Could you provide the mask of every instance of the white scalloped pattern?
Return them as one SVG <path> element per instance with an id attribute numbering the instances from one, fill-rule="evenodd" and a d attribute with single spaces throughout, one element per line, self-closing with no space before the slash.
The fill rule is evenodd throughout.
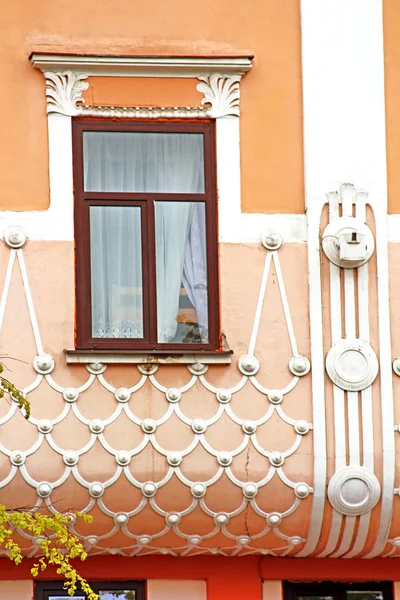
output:
<path id="1" fill-rule="evenodd" d="M 76 388 L 65 388 L 57 382 L 57 364 L 43 349 L 22 250 L 11 249 L 0 306 L 0 329 L 2 324 L 10 284 L 16 259 L 20 269 L 38 355 L 33 360 L 34 377 L 32 383 L 24 388 L 26 396 L 41 386 L 49 386 L 64 399 L 63 410 L 53 419 L 37 419 L 33 413 L 28 421 L 38 429 L 37 439 L 26 452 L 12 451 L 0 443 L 0 452 L 9 457 L 12 466 L 8 476 L 0 482 L 0 488 L 7 486 L 18 473 L 28 485 L 37 490 L 37 501 L 33 511 L 46 506 L 54 513 L 58 508 L 52 504 L 52 492 L 73 478 L 87 491 L 87 505 L 79 507 L 82 513 L 90 513 L 95 506 L 112 519 L 113 526 L 107 533 L 83 537 L 85 544 L 92 554 L 109 552 L 126 556 L 158 553 L 183 556 L 208 553 L 224 555 L 251 554 L 258 553 L 284 556 L 302 547 L 305 540 L 298 535 L 286 535 L 281 526 L 313 490 L 303 481 L 292 481 L 285 473 L 285 461 L 299 449 L 303 437 L 309 433 L 313 426 L 305 420 L 294 420 L 284 411 L 284 399 L 299 383 L 310 367 L 308 360 L 299 355 L 277 251 L 267 251 L 265 265 L 248 353 L 241 362 L 242 378 L 231 389 L 218 389 L 207 380 L 206 368 L 180 367 L 189 370 L 192 378 L 181 388 L 166 388 L 157 379 L 157 366 L 148 371 L 140 365 L 131 367 L 140 371 L 141 377 L 137 384 L 129 388 L 116 388 L 107 381 L 106 365 L 86 365 L 90 375 L 85 383 Z M 281 389 L 267 389 L 257 377 L 258 363 L 254 353 L 270 268 L 273 261 L 292 350 L 292 357 L 288 355 L 288 383 Z M 64 473 L 56 481 L 39 481 L 30 474 L 24 459 L 41 449 L 42 444 L 48 444 L 54 452 L 62 457 L 65 465 Z M 87 481 L 80 472 L 80 460 L 97 442 L 115 459 L 115 473 L 104 481 Z M 263 447 L 257 437 L 257 429 L 270 420 L 275 413 L 295 432 L 295 442 L 282 452 Z M 140 454 L 149 444 L 163 457 L 168 468 L 162 479 L 142 483 L 129 467 L 132 458 Z M 242 491 L 242 502 L 231 512 L 214 512 L 207 504 L 207 490 L 224 476 Z M 229 419 L 242 427 L 243 435 L 241 443 L 232 451 L 218 451 L 206 440 L 206 430 L 222 418 Z M 87 419 L 80 409 L 81 396 L 97 381 L 105 393 L 114 396 L 115 410 L 106 418 Z M 284 512 L 263 510 L 257 503 L 257 494 L 276 476 L 293 492 L 293 504 Z M 74 451 L 57 445 L 52 434 L 53 427 L 68 417 L 90 430 L 90 440 L 85 446 Z M 246 386 L 252 386 L 265 398 L 265 414 L 253 421 L 240 418 L 231 407 L 231 398 Z M 192 442 L 182 451 L 172 451 L 163 447 L 157 440 L 157 428 L 173 417 L 192 430 Z M 120 478 L 126 479 L 132 487 L 141 492 L 141 500 L 134 510 L 115 512 L 108 507 L 103 495 Z M 238 480 L 231 468 L 236 456 L 251 447 L 270 462 L 260 478 L 254 481 Z M 121 450 L 110 446 L 105 435 L 108 427 L 123 416 L 142 430 L 143 438 L 138 445 Z M 167 400 L 165 413 L 158 419 L 139 417 L 135 412 L 134 400 L 149 381 Z M 200 382 L 203 393 L 215 397 L 215 412 L 211 418 L 189 418 L 181 407 L 184 395 Z M 191 481 L 184 474 L 182 468 L 187 458 L 199 445 L 215 459 L 215 474 L 205 481 Z M 174 477 L 190 490 L 191 500 L 182 511 L 167 512 L 160 507 L 156 495 Z M 265 528 L 255 535 L 235 533 L 230 527 L 230 520 L 246 511 L 250 505 L 256 515 L 265 519 Z M 160 531 L 145 534 L 130 527 L 130 518 L 149 508 L 164 519 L 165 525 Z M 205 536 L 181 527 L 184 518 L 199 509 L 209 518 L 209 531 Z M 160 546 L 160 540 L 171 531 L 181 540 L 180 544 Z M 107 546 L 107 539 L 121 532 L 125 535 L 126 544 Z M 271 541 L 255 546 L 253 542 L 263 540 L 271 530 L 282 543 L 271 546 Z M 12 403 L 7 414 L 0 421 L 4 425 L 16 414 L 18 404 Z M 212 539 L 222 534 L 226 544 L 215 546 Z M 27 554 L 33 556 L 38 550 L 33 539 Z M 300 368 L 296 374 L 292 364 Z M 74 522 L 70 528 L 76 532 Z"/>

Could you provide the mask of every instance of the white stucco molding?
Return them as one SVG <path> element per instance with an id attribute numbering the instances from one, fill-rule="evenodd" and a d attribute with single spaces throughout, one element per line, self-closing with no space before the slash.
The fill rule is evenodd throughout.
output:
<path id="1" fill-rule="evenodd" d="M 200 57 L 160 56 L 107 56 L 63 54 L 32 53 L 30 59 L 33 66 L 43 71 L 52 72 L 72 71 L 86 73 L 87 76 L 106 76 L 145 77 L 194 78 L 204 75 L 208 76 L 217 73 L 228 75 L 242 75 L 251 69 L 253 56 Z"/>

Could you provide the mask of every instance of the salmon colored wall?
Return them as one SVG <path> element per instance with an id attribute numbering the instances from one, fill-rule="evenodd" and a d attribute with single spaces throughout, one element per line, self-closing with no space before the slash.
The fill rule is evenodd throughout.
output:
<path id="1" fill-rule="evenodd" d="M 398 0 L 383 0 L 384 39 L 385 65 L 385 92 L 386 114 L 387 146 L 388 197 L 389 213 L 400 213 L 400 173 L 399 169 L 400 159 L 400 122 L 399 113 L 400 91 L 400 38 L 398 34 L 400 26 L 400 16 Z"/>
<path id="2" fill-rule="evenodd" d="M 0 97 L 0 111 L 3 116 L 1 166 L 2 174 L 2 192 L 0 196 L 0 209 L 45 209 L 49 202 L 47 135 L 45 115 L 44 77 L 29 64 L 28 56 L 33 51 L 101 53 L 105 54 L 190 55 L 255 54 L 254 69 L 242 82 L 242 167 L 243 210 L 251 212 L 302 212 L 304 207 L 303 190 L 301 71 L 299 0 L 225 0 L 200 4 L 194 0 L 188 0 L 184 5 L 178 0 L 152 2 L 151 6 L 144 0 L 120 0 L 117 6 L 104 0 L 38 1 L 14 0 L 8 7 L 0 22 L 1 56 L 0 78 L 4 92 Z"/>

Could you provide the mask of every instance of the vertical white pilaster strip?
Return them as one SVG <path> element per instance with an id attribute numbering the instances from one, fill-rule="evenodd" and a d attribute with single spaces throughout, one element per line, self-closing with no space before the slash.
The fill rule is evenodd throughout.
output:
<path id="1" fill-rule="evenodd" d="M 25 580 L 15 581 L 7 580 L 9 581 L 0 581 L 0 600 L 32 600 L 33 596 L 33 581 L 29 580 Z"/>
<path id="2" fill-rule="evenodd" d="M 383 45 L 382 1 L 375 0 L 301 0 L 303 80 L 305 175 L 306 202 L 309 225 L 318 228 L 319 222 L 313 214 L 319 212 L 325 194 L 348 182 L 368 191 L 376 215 L 379 292 L 380 348 L 382 391 L 383 446 L 384 466 L 383 502 L 380 528 L 377 542 L 370 556 L 376 555 L 382 548 L 390 521 L 393 498 L 394 457 L 393 450 L 393 399 L 389 371 L 390 337 L 387 278 L 387 238 L 385 226 L 387 207 Z M 314 485 L 317 491 L 322 484 L 318 479 L 325 473 L 321 466 L 323 436 L 318 439 L 318 428 L 326 426 L 322 420 L 324 396 L 320 389 L 318 399 L 313 398 L 314 422 Z M 312 310 L 317 307 L 320 290 L 310 268 L 310 302 L 312 357 L 318 356 L 316 368 L 320 368 L 319 354 L 322 350 L 322 340 L 313 331 L 319 322 Z M 313 552 L 318 540 L 324 503 L 314 500 L 312 516 L 307 544 L 299 556 Z M 315 255 L 315 234 L 309 232 L 309 255 Z M 313 358 L 313 372 L 319 380 L 321 374 L 316 372 Z M 318 392 L 314 384 L 313 395 Z"/>
<path id="3" fill-rule="evenodd" d="M 163 580 L 147 580 L 147 596 L 148 600 L 207 600 L 206 586 L 206 582 L 202 580 Z"/>
<path id="4" fill-rule="evenodd" d="M 283 586 L 281 580 L 264 580 L 262 586 L 262 600 L 282 600 L 283 596 Z"/>

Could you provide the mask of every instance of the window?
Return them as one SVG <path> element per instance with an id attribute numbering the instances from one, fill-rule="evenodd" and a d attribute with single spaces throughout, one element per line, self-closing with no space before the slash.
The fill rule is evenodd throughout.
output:
<path id="1" fill-rule="evenodd" d="M 284 600 L 393 600 L 392 582 L 382 582 L 344 583 L 323 582 L 321 583 L 314 582 L 309 584 L 284 582 Z"/>
<path id="2" fill-rule="evenodd" d="M 92 349 L 170 352 L 220 350 L 218 304 L 217 230 L 214 123 L 210 121 L 186 122 L 136 122 L 75 119 L 73 123 L 76 257 L 77 349 Z"/>
<path id="3" fill-rule="evenodd" d="M 144 582 L 136 582 L 128 581 L 126 582 L 89 582 L 92 589 L 98 594 L 100 600 L 145 600 L 145 586 Z M 63 582 L 35 582 L 35 600 L 64 600 L 68 599 L 75 600 L 86 600 L 86 595 L 77 591 L 74 597 L 69 596 L 67 591 L 63 586 Z"/>

